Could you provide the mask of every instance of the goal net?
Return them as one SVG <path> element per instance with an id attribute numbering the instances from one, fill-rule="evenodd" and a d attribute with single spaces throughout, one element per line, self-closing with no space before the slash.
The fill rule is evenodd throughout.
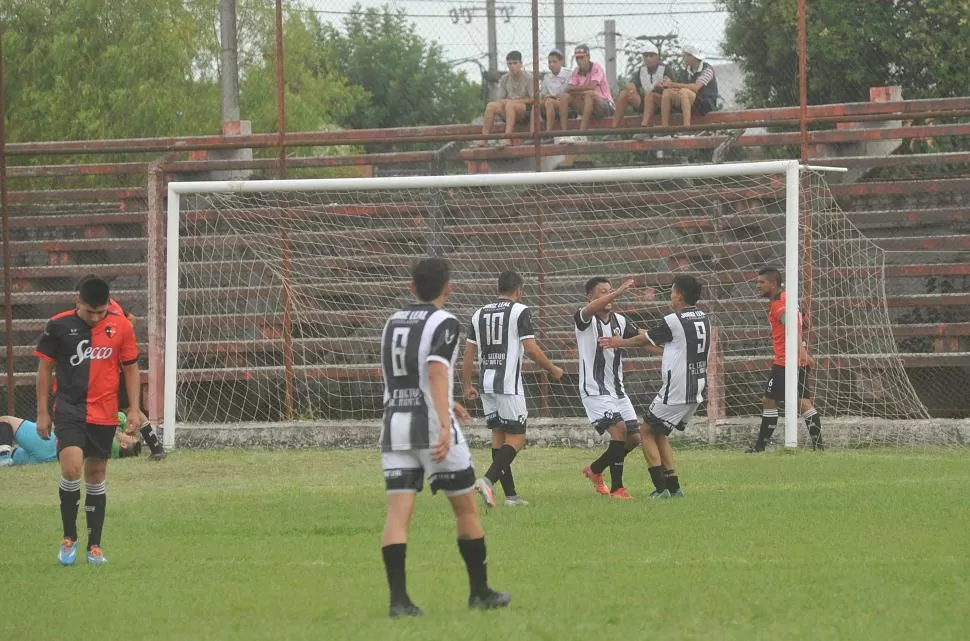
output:
<path id="1" fill-rule="evenodd" d="M 640 327 L 649 327 L 669 312 L 670 282 L 681 272 L 699 276 L 705 287 L 699 306 L 711 313 L 715 342 L 710 360 L 709 397 L 682 438 L 718 445 L 741 446 L 756 434 L 772 351 L 765 301 L 753 285 L 759 269 L 769 264 L 784 269 L 786 254 L 786 204 L 799 194 L 786 193 L 786 171 L 798 166 L 786 162 L 510 175 L 223 183 L 172 183 L 169 194 L 169 318 L 166 363 L 165 424 L 200 426 L 257 422 L 284 425 L 359 421 L 376 426 L 382 412 L 379 333 L 388 315 L 411 302 L 409 268 L 424 255 L 441 255 L 450 262 L 454 292 L 447 306 L 465 325 L 475 309 L 495 298 L 499 272 L 513 268 L 526 279 L 524 302 L 534 308 L 540 347 L 568 372 L 561 383 L 551 382 L 529 361 L 524 366 L 530 421 L 539 439 L 543 430 L 587 425 L 577 386 L 577 356 L 571 314 L 585 303 L 584 282 L 593 276 L 636 279 L 636 287 L 613 306 Z M 800 303 L 811 324 L 805 335 L 816 363 L 810 381 L 829 445 L 947 444 L 960 436 L 931 422 L 908 377 L 894 339 L 886 307 L 883 252 L 853 227 L 832 199 L 820 175 L 801 172 L 801 223 L 797 245 Z M 641 414 L 661 384 L 659 358 L 633 350 L 625 354 L 627 389 Z M 799 439 L 807 439 L 799 420 Z"/>

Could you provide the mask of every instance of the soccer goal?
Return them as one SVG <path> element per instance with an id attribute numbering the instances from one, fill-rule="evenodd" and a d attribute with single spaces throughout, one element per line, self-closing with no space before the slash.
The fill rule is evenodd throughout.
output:
<path id="1" fill-rule="evenodd" d="M 644 328 L 667 314 L 671 281 L 680 272 L 698 275 L 706 287 L 699 305 L 712 315 L 714 341 L 708 376 L 709 399 L 682 437 L 716 445 L 746 444 L 756 432 L 772 353 L 766 302 L 753 285 L 760 268 L 769 264 L 784 269 L 789 319 L 800 304 L 809 322 L 803 335 L 815 360 L 811 391 L 824 420 L 828 445 L 944 444 L 956 437 L 931 423 L 899 357 L 886 306 L 884 252 L 852 225 L 830 195 L 823 176 L 792 161 L 534 173 L 384 178 L 171 183 L 168 188 L 164 440 L 170 448 L 180 427 L 262 423 L 284 426 L 357 422 L 375 434 L 382 409 L 379 332 L 388 314 L 410 302 L 409 269 L 421 256 L 441 255 L 450 261 L 454 292 L 447 307 L 465 324 L 474 310 L 495 296 L 501 270 L 517 270 L 526 280 L 524 302 L 534 308 L 540 346 L 568 372 L 562 383 L 551 382 L 528 362 L 524 367 L 531 424 L 535 430 L 586 423 L 578 395 L 572 313 L 585 304 L 584 283 L 591 276 L 635 277 L 637 286 L 614 306 Z M 641 413 L 661 383 L 659 359 L 635 350 L 627 354 L 626 386 Z M 797 412 L 794 358 L 787 359 L 784 445 L 793 446 L 807 438 Z M 786 353 L 797 354 L 797 323 L 787 323 Z"/>

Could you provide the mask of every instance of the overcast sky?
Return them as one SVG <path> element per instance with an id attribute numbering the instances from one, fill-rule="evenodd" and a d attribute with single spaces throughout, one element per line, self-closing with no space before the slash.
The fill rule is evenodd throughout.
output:
<path id="1" fill-rule="evenodd" d="M 713 0 L 684 0 L 677 2 L 666 0 L 592 0 L 577 2 L 565 0 L 565 35 L 569 56 L 574 45 L 583 41 L 591 46 L 593 61 L 604 62 L 605 20 L 612 18 L 616 21 L 618 50 L 635 44 L 634 37 L 644 35 L 678 34 L 681 40 L 698 46 L 710 59 L 719 56 L 727 13 L 718 11 Z M 393 0 L 389 6 L 404 9 L 423 37 L 441 44 L 450 60 L 476 80 L 480 77 L 479 64 L 487 68 L 487 31 L 484 0 L 473 2 L 454 0 Z M 532 63 L 531 28 L 531 2 L 527 0 L 496 0 L 499 68 L 504 70 L 504 53 L 513 49 L 521 50 L 528 69 Z M 540 55 L 543 70 L 546 54 L 555 44 L 552 0 L 540 0 Z M 339 25 L 344 15 L 356 4 L 356 0 L 306 0 L 324 20 Z M 626 61 L 621 53 L 616 62 L 621 75 Z M 359 3 L 365 6 L 380 6 L 385 3 L 370 0 Z"/>

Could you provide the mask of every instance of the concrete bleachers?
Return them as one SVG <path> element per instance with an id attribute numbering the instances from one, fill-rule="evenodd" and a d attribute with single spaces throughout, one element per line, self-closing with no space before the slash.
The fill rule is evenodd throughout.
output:
<path id="1" fill-rule="evenodd" d="M 968 305 L 967 296 L 957 291 L 920 294 L 904 283 L 934 277 L 965 277 L 969 271 L 961 252 L 970 251 L 970 235 L 947 233 L 963 227 L 970 217 L 970 208 L 944 208 L 848 212 L 851 220 L 881 247 L 893 253 L 885 272 L 890 282 L 887 303 L 892 310 L 916 306 L 940 308 Z M 72 285 L 79 271 L 94 271 L 112 280 L 118 298 L 134 309 L 145 310 L 147 293 L 144 288 L 146 240 L 143 236 L 11 242 L 12 257 L 23 259 L 67 256 L 67 264 L 23 265 L 26 260 L 14 260 L 12 302 L 19 321 L 33 315 L 37 323 L 27 331 L 38 330 L 44 318 L 73 302 Z M 384 220 L 386 227 L 339 232 L 342 243 L 334 243 L 328 232 L 302 236 L 301 241 L 323 246 L 328 256 L 311 256 L 312 266 L 322 277 L 344 275 L 349 268 L 362 273 L 372 267 L 383 280 L 358 283 L 328 282 L 311 295 L 338 307 L 349 305 L 357 294 L 386 295 L 406 285 L 407 268 L 425 249 L 419 241 L 427 231 L 416 223 L 403 226 Z M 677 232 L 668 244 L 659 244 L 647 238 L 625 236 L 624 256 L 635 262 L 653 261 L 650 269 L 627 270 L 645 280 L 643 285 L 661 288 L 669 283 L 681 260 L 695 258 L 714 261 L 737 252 L 765 251 L 766 256 L 777 255 L 778 241 L 707 242 L 705 235 L 734 227 L 745 229 L 746 217 L 756 222 L 758 214 L 725 216 L 684 215 L 670 218 L 664 224 Z M 487 223 L 469 226 L 457 225 L 443 230 L 451 249 L 446 255 L 463 275 L 463 292 L 472 298 L 490 295 L 492 274 L 503 265 L 531 272 L 535 270 L 535 249 L 504 250 L 499 261 L 482 250 L 535 242 L 535 233 L 522 229 L 510 233 L 508 223 Z M 572 211 L 565 222 L 556 222 L 545 235 L 545 256 L 550 274 L 564 268 L 571 273 L 578 267 L 569 261 L 579 249 L 595 248 L 597 243 L 585 240 L 580 248 L 569 242 L 584 233 L 597 234 L 607 246 L 614 235 L 626 231 L 624 221 L 582 219 L 583 212 Z M 215 300 L 262 300 L 267 294 L 260 286 L 208 289 L 187 285 L 182 292 L 184 314 L 205 316 L 204 305 Z M 558 300 L 575 291 L 575 276 L 550 276 L 545 296 Z M 381 248 L 408 247 L 407 253 L 382 253 L 379 261 L 359 254 L 359 243 L 382 242 Z M 750 282 L 754 275 L 727 268 L 711 286 L 715 288 Z M 44 215 L 50 232 L 78 227 L 73 214 Z M 582 261 L 586 269 L 617 270 L 617 258 L 606 254 L 600 259 Z M 93 263 L 85 259 L 88 252 L 108 252 L 113 260 L 126 256 L 130 262 Z M 187 252 L 212 242 L 208 237 L 188 236 L 182 240 Z M 219 238 L 220 248 L 246 244 L 246 236 L 226 235 Z M 236 269 L 256 268 L 258 260 L 232 262 Z M 88 215 L 124 215 L 126 226 L 141 213 L 101 214 Z M 189 282 L 193 272 L 204 268 L 190 262 L 185 269 Z M 118 287 L 125 281 L 139 283 L 141 287 Z M 549 313 L 559 313 L 558 307 L 549 307 Z M 737 309 L 752 307 L 749 300 Z M 547 214 L 556 221 L 555 210 Z"/>
<path id="2" fill-rule="evenodd" d="M 288 369 L 302 377 L 373 385 L 379 375 L 376 335 L 384 319 L 382 310 L 359 308 L 360 300 L 406 298 L 408 267 L 432 245 L 450 259 L 457 273 L 453 308 L 461 317 L 493 294 L 495 273 L 506 266 L 536 274 L 539 234 L 535 197 L 526 190 L 485 199 L 449 199 L 435 204 L 418 197 L 402 203 L 385 194 L 378 198 L 321 199 L 286 212 L 290 224 L 287 245 L 301 260 L 288 287 L 293 298 L 311 298 L 318 310 L 295 309 L 291 336 L 285 336 L 280 280 L 265 264 L 280 255 L 282 245 L 251 246 L 261 209 L 235 210 L 236 223 L 226 223 L 215 210 L 202 207 L 183 216 L 180 365 L 186 380 L 217 383 L 280 379 Z M 743 253 L 746 265 L 774 261 L 782 254 L 777 230 L 762 227 L 763 214 L 749 204 L 777 202 L 782 184 L 717 189 L 706 184 L 684 184 L 682 189 L 549 194 L 542 197 L 543 291 L 531 282 L 526 294 L 533 306 L 541 304 L 547 350 L 573 367 L 574 345 L 566 320 L 582 298 L 581 283 L 592 271 L 637 277 L 640 285 L 620 308 L 641 321 L 665 310 L 666 290 L 675 274 L 701 259 L 719 270 L 708 282 L 709 298 L 720 300 L 720 311 L 749 318 L 752 330 L 732 330 L 729 339 L 764 346 L 764 303 L 753 294 L 754 273 L 733 258 Z M 834 184 L 830 190 L 852 224 L 886 253 L 886 304 L 906 367 L 923 370 L 970 367 L 970 180 L 957 176 L 940 180 L 907 180 Z M 145 189 L 73 189 L 60 194 L 11 193 L 11 276 L 17 385 L 33 384 L 32 346 L 47 317 L 73 303 L 73 283 L 82 273 L 95 272 L 109 279 L 116 297 L 142 317 L 148 307 L 148 219 Z M 711 149 L 725 137 L 715 135 L 642 141 L 616 140 L 552 147 L 548 151 L 609 153 L 661 149 Z M 697 121 L 697 129 L 716 131 L 784 122 L 798 114 L 791 111 L 721 112 Z M 534 154 L 530 146 L 463 151 L 458 156 L 477 170 L 497 159 Z M 631 226 L 621 215 L 649 205 L 663 210 L 664 222 L 651 233 Z M 762 369 L 763 359 L 741 351 L 725 368 Z M 789 132 L 742 139 L 741 144 L 792 144 Z M 324 206 L 333 225 L 300 225 Z M 633 373 L 656 367 L 653 358 L 632 358 L 629 365 Z M 815 309 L 851 304 L 836 297 L 814 297 Z M 847 140 L 851 132 L 821 132 L 816 140 Z M 903 112 L 886 107 L 886 117 L 919 114 L 918 105 Z M 477 133 L 474 127 L 448 129 L 457 136 Z M 870 277 L 872 268 L 852 267 L 853 275 Z M 813 277 L 823 279 L 835 274 L 820 267 Z M 138 331 L 143 350 L 148 346 L 143 323 Z"/>

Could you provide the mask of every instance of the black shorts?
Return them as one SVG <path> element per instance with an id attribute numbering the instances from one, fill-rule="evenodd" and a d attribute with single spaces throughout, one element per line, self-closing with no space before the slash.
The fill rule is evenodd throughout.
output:
<path id="1" fill-rule="evenodd" d="M 772 369 L 764 390 L 764 396 L 783 403 L 785 395 L 785 367 L 780 365 L 772 365 Z M 809 372 L 809 367 L 803 366 L 798 368 L 798 399 L 805 399 L 811 398 L 808 386 Z"/>
<path id="2" fill-rule="evenodd" d="M 594 429 L 601 435 L 605 433 L 611 428 L 619 422 L 624 422 L 626 429 L 627 436 L 634 433 L 639 433 L 640 429 L 639 421 L 633 420 L 623 421 L 623 419 L 619 417 L 607 417 L 593 424 Z"/>
<path id="3" fill-rule="evenodd" d="M 542 120 L 546 120 L 545 105 L 545 99 L 550 97 L 554 98 L 558 98 L 562 96 L 545 96 L 542 101 L 542 107 L 539 113 Z M 578 118 L 581 116 L 571 105 L 568 109 L 568 118 L 573 119 Z M 554 115 L 553 117 L 554 121 L 559 121 L 559 112 L 557 107 L 554 111 Z"/>
<path id="4" fill-rule="evenodd" d="M 510 435 L 525 435 L 527 427 L 527 421 L 508 420 L 500 417 L 496 414 L 486 418 L 486 424 L 489 429 L 494 430 L 498 430 Z"/>
<path id="5" fill-rule="evenodd" d="M 120 376 L 118 392 L 118 406 L 120 411 L 127 411 L 130 404 L 127 391 L 124 374 L 121 372 Z"/>
<path id="6" fill-rule="evenodd" d="M 692 105 L 691 112 L 693 116 L 703 116 L 713 111 L 716 106 L 705 100 L 703 100 L 698 96 Z"/>
<path id="7" fill-rule="evenodd" d="M 76 422 L 62 422 L 55 425 L 54 432 L 56 439 L 56 446 L 58 454 L 67 447 L 78 447 L 82 449 L 84 458 L 111 459 L 112 444 L 117 426 L 105 426 L 88 423 Z"/>

